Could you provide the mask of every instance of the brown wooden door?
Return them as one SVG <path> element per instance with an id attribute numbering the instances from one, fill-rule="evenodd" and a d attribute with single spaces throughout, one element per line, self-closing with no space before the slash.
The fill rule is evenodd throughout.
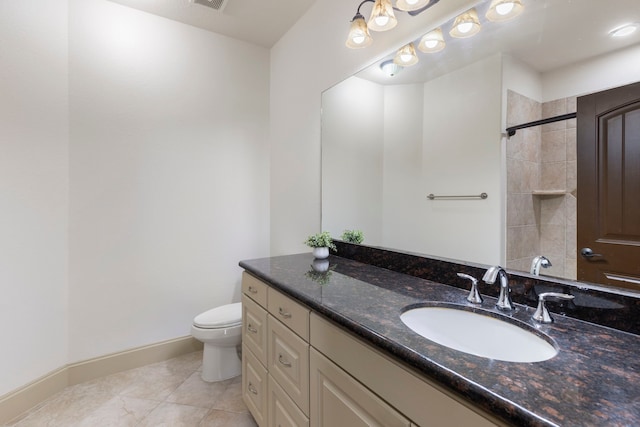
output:
<path id="1" fill-rule="evenodd" d="M 578 280 L 618 287 L 640 289 L 640 82 L 630 85 L 578 98 L 577 117 L 578 204 L 577 273 Z"/>

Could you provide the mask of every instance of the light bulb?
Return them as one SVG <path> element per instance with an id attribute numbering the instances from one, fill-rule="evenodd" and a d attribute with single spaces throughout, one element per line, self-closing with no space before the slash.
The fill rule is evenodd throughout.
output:
<path id="1" fill-rule="evenodd" d="M 418 3 L 419 0 L 406 0 L 406 3 L 410 5 L 414 5 Z"/>
<path id="2" fill-rule="evenodd" d="M 458 16 L 455 20 L 451 30 L 449 33 L 452 37 L 457 38 L 463 38 L 470 37 L 476 34 L 480 31 L 481 27 L 475 8 L 473 8 Z"/>
<path id="3" fill-rule="evenodd" d="M 379 16 L 375 18 L 375 21 L 378 26 L 383 27 L 387 25 L 389 21 L 389 17 L 387 16 Z"/>
<path id="4" fill-rule="evenodd" d="M 438 45 L 439 41 L 437 40 L 426 40 L 424 44 L 428 49 L 432 49 L 436 47 Z"/>
<path id="5" fill-rule="evenodd" d="M 496 6 L 496 12 L 500 15 L 505 16 L 503 15 L 508 15 L 512 11 L 514 7 L 514 3 L 512 2 L 505 2 L 507 3 L 503 3 Z"/>
<path id="6" fill-rule="evenodd" d="M 362 44 L 365 40 L 365 37 L 362 35 L 358 35 L 360 36 L 356 36 L 352 37 L 352 41 L 356 44 L 358 45 Z"/>
<path id="7" fill-rule="evenodd" d="M 487 20 L 494 22 L 500 22 L 509 20 L 521 14 L 524 8 L 521 0 L 492 0 L 489 8 L 486 14 Z"/>
<path id="8" fill-rule="evenodd" d="M 460 33 L 466 34 L 467 33 L 473 28 L 473 24 L 468 22 L 458 25 L 457 27 Z"/>
<path id="9" fill-rule="evenodd" d="M 443 50 L 445 46 L 445 42 L 440 28 L 436 28 L 423 36 L 420 41 L 418 45 L 418 49 L 425 53 L 434 53 Z"/>

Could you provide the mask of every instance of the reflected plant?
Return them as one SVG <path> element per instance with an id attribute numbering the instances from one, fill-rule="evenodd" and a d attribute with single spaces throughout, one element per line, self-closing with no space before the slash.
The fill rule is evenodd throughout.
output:
<path id="1" fill-rule="evenodd" d="M 359 244 L 363 242 L 364 238 L 364 233 L 360 230 L 345 230 L 342 235 L 341 237 L 344 242 L 351 243 Z"/>
<path id="2" fill-rule="evenodd" d="M 311 264 L 312 269 L 306 272 L 304 276 L 321 285 L 326 285 L 330 280 L 332 273 L 336 266 L 335 265 L 329 266 L 328 260 L 314 260 L 313 264 Z"/>

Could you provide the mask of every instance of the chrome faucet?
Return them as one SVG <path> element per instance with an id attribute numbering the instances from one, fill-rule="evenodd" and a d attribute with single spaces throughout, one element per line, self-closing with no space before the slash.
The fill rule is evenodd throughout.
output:
<path id="1" fill-rule="evenodd" d="M 477 286 L 478 280 L 474 277 L 460 272 L 456 274 L 461 278 L 469 280 L 471 284 L 470 292 L 466 300 L 474 304 L 482 304 L 483 300 L 478 290 Z"/>
<path id="2" fill-rule="evenodd" d="M 553 266 L 549 259 L 544 256 L 540 255 L 541 256 L 536 256 L 532 261 L 531 266 L 530 273 L 537 276 L 539 275 L 540 269 L 541 267 L 546 268 Z"/>
<path id="3" fill-rule="evenodd" d="M 553 322 L 553 318 L 551 317 L 545 304 L 546 299 L 553 299 L 570 300 L 574 299 L 574 295 L 560 293 L 550 292 L 539 294 L 539 300 L 537 308 L 532 318 L 536 321 L 544 324 Z"/>
<path id="4" fill-rule="evenodd" d="M 491 266 L 486 272 L 483 277 L 483 281 L 488 284 L 494 284 L 497 278 L 500 277 L 500 292 L 496 307 L 500 310 L 512 310 L 515 308 L 511 299 L 510 294 L 511 291 L 509 286 L 507 273 L 501 266 Z"/>

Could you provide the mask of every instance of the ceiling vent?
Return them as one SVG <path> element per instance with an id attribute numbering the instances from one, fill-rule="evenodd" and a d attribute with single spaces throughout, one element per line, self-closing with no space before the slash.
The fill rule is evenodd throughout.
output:
<path id="1" fill-rule="evenodd" d="M 205 6 L 215 10 L 219 12 L 222 12 L 226 6 L 228 2 L 228 0 L 193 0 L 194 3 L 197 4 Z"/>

